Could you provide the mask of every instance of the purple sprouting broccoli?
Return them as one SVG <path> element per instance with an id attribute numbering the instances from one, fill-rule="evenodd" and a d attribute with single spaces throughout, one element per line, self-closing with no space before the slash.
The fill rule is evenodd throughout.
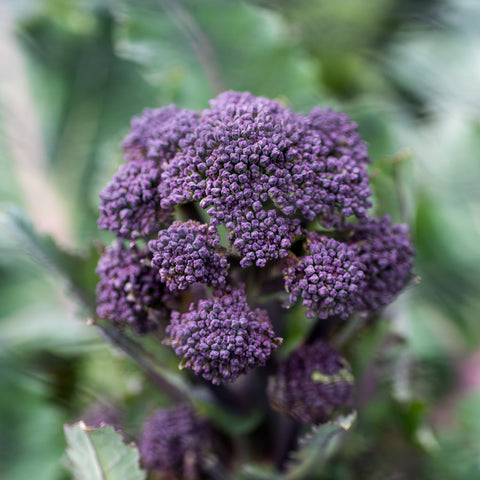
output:
<path id="1" fill-rule="evenodd" d="M 179 147 L 179 143 L 182 139 L 191 134 L 192 130 L 196 125 L 198 120 L 198 113 L 188 110 L 181 110 L 176 106 L 172 106 L 155 109 L 145 109 L 140 117 L 134 117 L 131 123 L 131 130 L 122 143 L 125 159 L 129 162 L 143 162 L 149 160 L 156 162 L 159 166 L 174 157 Z"/>
<path id="2" fill-rule="evenodd" d="M 302 297 L 302 304 L 307 308 L 306 317 L 325 319 L 334 316 L 346 320 L 354 311 L 366 313 L 373 312 L 389 304 L 400 291 L 405 288 L 411 278 L 414 251 L 409 239 L 408 228 L 405 224 L 391 224 L 389 216 L 378 219 L 369 219 L 351 226 L 352 234 L 343 242 L 315 232 L 306 235 L 306 255 L 299 258 L 292 254 L 287 259 L 283 272 L 285 287 L 289 295 L 289 306 Z"/>
<path id="3" fill-rule="evenodd" d="M 164 478 L 181 479 L 187 479 L 200 478 L 205 455 L 211 447 L 211 430 L 207 421 L 199 417 L 188 407 L 183 404 L 169 409 L 160 409 L 153 413 L 146 421 L 142 429 L 139 446 L 142 463 L 149 471 L 155 471 Z"/>
<path id="4" fill-rule="evenodd" d="M 97 270 L 100 280 L 97 286 L 97 316 L 109 320 L 120 326 L 130 325 L 135 332 L 144 333 L 156 329 L 161 321 L 165 321 L 169 313 L 164 303 L 166 293 L 157 269 L 151 266 L 150 251 L 135 246 L 128 248 L 120 241 L 116 241 L 112 246 L 107 248 L 100 259 Z"/>
<path id="5" fill-rule="evenodd" d="M 379 219 L 372 218 L 353 227 L 353 234 L 348 242 L 359 246 L 358 257 L 359 261 L 365 265 L 365 274 L 364 285 L 357 309 L 369 312 L 374 311 L 389 304 L 408 284 L 412 276 L 414 250 L 410 241 L 408 226 L 404 224 L 392 224 L 390 217 L 385 216 Z"/>
<path id="6" fill-rule="evenodd" d="M 100 216 L 98 222 L 99 228 L 112 231 L 120 238 L 135 239 L 156 234 L 161 227 L 169 224 L 172 219 L 173 210 L 169 208 L 162 208 L 160 204 L 162 199 L 158 189 L 164 164 L 176 154 L 180 140 L 189 135 L 196 124 L 198 114 L 188 110 L 180 110 L 174 106 L 153 110 L 146 108 L 141 117 L 133 118 L 131 131 L 122 144 L 127 163 L 120 166 L 112 181 L 100 194 Z"/>
<path id="7" fill-rule="evenodd" d="M 109 230 L 115 233 L 118 237 L 128 239 L 136 239 L 154 234 L 164 225 L 168 224 L 172 220 L 173 209 L 161 209 L 158 193 L 158 186 L 160 179 L 160 170 L 153 160 L 141 162 L 132 162 L 121 165 L 118 172 L 114 175 L 113 179 L 101 193 L 100 215 L 98 225 L 100 229 Z"/>
<path id="8" fill-rule="evenodd" d="M 347 157 L 351 163 L 352 168 L 364 166 L 370 163 L 366 144 L 361 138 L 358 132 L 358 127 L 356 123 L 351 121 L 347 114 L 328 109 L 322 109 L 315 106 L 307 116 L 310 126 L 317 131 L 322 133 L 322 139 L 323 143 L 328 149 L 328 154 L 335 158 Z M 368 178 L 361 175 L 364 188 L 366 188 L 364 195 L 369 196 L 370 192 L 368 184 Z M 343 159 L 347 162 L 347 158 Z"/>
<path id="9" fill-rule="evenodd" d="M 248 94 L 233 94 L 233 103 L 228 102 L 232 92 L 227 92 L 212 103 L 212 109 L 203 112 L 198 126 L 191 137 L 183 143 L 183 149 L 166 167 L 162 177 L 162 185 L 168 193 L 162 203 L 165 209 L 182 202 L 196 201 L 210 216 L 212 225 L 224 224 L 229 233 L 231 243 L 241 256 L 241 265 L 245 267 L 253 264 L 262 267 L 268 260 L 286 256 L 287 248 L 300 233 L 300 220 L 290 216 L 288 205 L 275 205 L 268 193 L 274 187 L 269 178 L 277 179 L 281 183 L 280 175 L 287 172 L 275 173 L 285 162 L 283 151 L 291 143 L 288 138 L 289 134 L 281 125 L 288 122 L 291 126 L 290 133 L 294 132 L 295 115 L 275 102 Z M 285 213 L 281 211 L 282 206 L 288 209 Z"/>
<path id="10" fill-rule="evenodd" d="M 322 340 L 317 340 L 314 344 L 299 346 L 288 358 L 279 364 L 276 374 L 270 378 L 268 386 L 269 401 L 273 408 L 290 416 L 300 422 L 317 423 L 323 423 L 331 417 L 332 413 L 350 409 L 353 405 L 353 377 L 347 363 L 338 351 Z"/>
<path id="11" fill-rule="evenodd" d="M 358 152 L 366 150 L 354 127 L 342 114 L 336 119 L 334 112 L 328 112 L 326 126 L 322 131 L 320 110 L 316 109 L 308 116 L 298 115 L 273 101 L 246 93 L 226 92 L 210 103 L 212 108 L 203 112 L 193 133 L 180 142 L 181 151 L 165 166 L 160 187 L 163 196 L 162 207 L 167 209 L 179 204 L 195 201 L 210 214 L 213 226 L 223 224 L 228 230 L 231 242 L 241 257 L 240 263 L 243 268 L 253 264 L 263 268 L 268 260 L 286 257 L 294 240 L 302 234 L 301 224 L 317 217 L 325 226 L 340 225 L 349 217 L 364 218 L 370 203 L 366 165 L 368 158 Z M 342 126 L 342 135 L 335 136 L 331 131 L 336 122 Z M 348 143 L 345 138 L 353 139 Z"/>
<path id="12" fill-rule="evenodd" d="M 210 108 L 197 112 L 169 107 L 145 111 L 132 121 L 131 131 L 122 144 L 125 162 L 101 195 L 99 227 L 112 231 L 118 238 L 132 241 L 128 248 L 119 240 L 103 254 L 98 266 L 97 315 L 121 326 L 129 324 L 138 332 L 153 330 L 163 320 L 168 321 L 165 340 L 182 359 L 180 365 L 215 384 L 232 382 L 255 367 L 264 364 L 282 341 L 274 332 L 269 316 L 278 330 L 288 332 L 278 304 L 261 297 L 266 291 L 278 299 L 283 281 L 288 297 L 286 307 L 301 301 L 308 316 L 322 320 L 325 336 L 334 333 L 330 327 L 358 312 L 365 316 L 389 304 L 411 279 L 413 251 L 406 226 L 393 224 L 388 217 L 377 219 L 370 217 L 370 189 L 367 169 L 370 159 L 356 126 L 347 115 L 328 109 L 313 108 L 308 114 L 298 114 L 270 99 L 230 90 L 210 102 Z M 299 408 L 286 380 L 296 371 L 310 372 L 313 358 L 338 358 L 315 336 L 279 369 L 275 398 L 285 398 L 285 411 Z M 332 392 L 345 404 L 351 382 L 340 366 L 337 372 L 313 367 L 315 379 L 334 376 L 324 382 L 298 375 L 299 392 Z M 328 416 L 327 406 L 335 402 L 329 398 L 327 403 L 310 414 L 294 413 L 316 422 Z M 165 305 L 166 295 L 175 295 L 173 313 Z M 251 306 L 247 303 L 244 282 L 248 288 Z"/>
<path id="13" fill-rule="evenodd" d="M 366 168 L 369 162 L 366 145 L 361 139 L 357 130 L 357 125 L 350 120 L 347 115 L 331 110 L 323 110 L 316 107 L 305 117 L 300 117 L 304 123 L 296 149 L 298 158 L 294 160 L 291 170 L 293 176 L 295 205 L 299 212 L 308 220 L 318 219 L 324 227 L 341 227 L 348 217 L 365 218 L 371 203 L 368 199 L 371 194 Z M 292 203 L 292 187 L 289 191 L 288 203 Z"/>
<path id="14" fill-rule="evenodd" d="M 358 248 L 312 232 L 307 239 L 307 248 L 308 254 L 298 259 L 292 255 L 284 268 L 285 288 L 290 294 L 290 304 L 295 302 L 298 297 L 302 297 L 302 304 L 307 308 L 306 317 L 325 319 L 329 317 L 337 316 L 342 319 L 346 319 L 358 304 L 358 298 L 365 274 L 365 266 L 359 261 Z"/>
<path id="15" fill-rule="evenodd" d="M 184 223 L 176 220 L 168 229 L 162 230 L 158 233 L 158 240 L 149 241 L 149 247 L 153 254 L 152 264 L 159 269 L 161 280 L 166 283 L 167 288 L 171 290 L 185 290 L 190 285 L 196 282 L 218 287 L 225 284 L 228 269 L 229 265 L 225 255 L 225 249 L 220 248 L 220 239 L 215 227 L 211 225 L 201 224 L 196 221 L 190 220 Z"/>
<path id="16" fill-rule="evenodd" d="M 271 354 L 280 344 L 281 339 L 276 337 L 265 310 L 259 309 L 252 310 L 248 305 L 243 288 L 215 292 L 212 298 L 200 301 L 196 304 L 192 303 L 188 312 L 183 314 L 172 312 L 171 322 L 167 329 L 167 341 L 182 358 L 181 366 L 190 368 L 198 375 L 216 384 L 232 382 L 255 367 L 264 364 Z"/>

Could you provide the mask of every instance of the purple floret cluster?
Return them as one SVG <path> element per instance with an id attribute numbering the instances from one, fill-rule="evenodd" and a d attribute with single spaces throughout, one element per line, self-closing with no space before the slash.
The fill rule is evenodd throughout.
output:
<path id="1" fill-rule="evenodd" d="M 180 368 L 188 367 L 198 376 L 218 385 L 231 382 L 258 366 L 264 366 L 282 341 L 273 330 L 286 331 L 280 303 L 287 307 L 300 303 L 305 308 L 295 311 L 322 322 L 327 336 L 356 313 L 366 316 L 389 304 L 411 281 L 414 253 L 406 225 L 393 224 L 389 217 L 373 218 L 371 211 L 367 146 L 358 133 L 357 125 L 342 113 L 316 107 L 306 114 L 297 114 L 275 101 L 245 93 L 229 91 L 210 101 L 210 108 L 197 113 L 174 106 L 145 110 L 142 115 L 133 119 L 130 132 L 122 144 L 125 162 L 101 194 L 99 227 L 113 232 L 118 239 L 104 251 L 98 266 L 97 315 L 121 327 L 129 325 L 137 332 L 165 331 L 164 341 L 181 357 Z M 319 337 L 294 351 L 288 360 L 280 363 L 270 389 L 272 404 L 303 421 L 322 422 L 339 404 L 351 404 L 352 385 L 340 355 Z M 261 296 L 281 285 L 269 301 Z M 275 359 L 267 368 L 275 369 Z"/>
<path id="2" fill-rule="evenodd" d="M 188 478 L 200 478 L 204 457 L 211 445 L 211 431 L 207 421 L 199 417 L 185 404 L 167 409 L 160 409 L 153 413 L 146 421 L 142 430 L 139 447 L 143 465 L 149 470 L 155 471 L 164 478 L 173 478 L 177 479 Z"/>
<path id="3" fill-rule="evenodd" d="M 292 305 L 300 297 L 306 309 L 306 317 L 324 319 L 335 317 L 345 320 L 354 312 L 369 313 L 389 304 L 394 298 L 407 284 L 411 277 L 414 251 L 409 239 L 407 225 L 391 224 L 390 217 L 386 216 L 380 219 L 370 218 L 351 226 L 351 231 L 344 232 L 347 240 L 341 241 L 316 232 L 307 233 L 305 244 L 305 255 L 298 257 L 291 253 L 283 270 L 285 287 L 290 296 L 286 306 Z"/>
<path id="4" fill-rule="evenodd" d="M 224 292 L 217 291 L 212 299 L 201 300 L 196 304 L 192 303 L 187 313 L 181 314 L 174 311 L 171 318 L 171 322 L 167 329 L 167 341 L 184 360 L 183 366 L 191 368 L 196 374 L 215 384 L 231 382 L 257 366 L 262 366 L 282 341 L 276 337 L 265 310 L 260 309 L 250 310 L 243 288 L 234 289 L 228 289 Z"/>
<path id="5" fill-rule="evenodd" d="M 348 365 L 339 352 L 327 343 L 318 339 L 315 343 L 301 346 L 294 351 L 288 358 L 279 364 L 276 374 L 270 378 L 268 389 L 269 400 L 273 408 L 287 414 L 300 422 L 319 423 L 325 422 L 336 410 L 347 409 L 353 405 L 353 378 Z"/>
<path id="6" fill-rule="evenodd" d="M 368 312 L 377 310 L 391 303 L 397 294 L 406 286 L 412 275 L 414 250 L 409 238 L 407 224 L 392 224 L 390 217 L 385 216 L 379 219 L 372 218 L 355 226 L 353 234 L 349 240 L 349 244 L 355 244 L 359 246 L 358 257 L 359 261 L 365 265 L 365 287 L 359 301 L 358 309 Z"/>
<path id="7" fill-rule="evenodd" d="M 127 247 L 120 241 L 116 241 L 113 245 L 106 249 L 100 260 L 96 271 L 100 278 L 97 288 L 97 316 L 107 319 L 119 326 L 129 325 L 138 333 L 145 333 L 155 329 L 169 314 L 164 302 L 165 298 L 168 294 L 163 287 L 158 270 L 152 267 L 150 263 L 150 251 L 135 246 Z"/>
<path id="8" fill-rule="evenodd" d="M 349 217 L 365 218 L 369 202 L 370 191 L 365 166 L 368 161 L 364 144 L 346 116 L 314 109 L 308 116 L 296 114 L 276 102 L 247 93 L 226 92 L 211 102 L 212 109 L 202 112 L 197 128 L 180 142 L 180 151 L 165 167 L 160 188 L 165 196 L 161 205 L 167 209 L 181 203 L 196 202 L 207 211 L 213 225 L 223 224 L 229 232 L 230 241 L 242 258 L 239 263 L 244 267 L 254 264 L 263 268 L 268 260 L 286 257 L 294 240 L 302 234 L 301 224 L 317 217 L 325 226 L 340 225 Z M 342 134 L 333 131 L 339 124 Z M 343 142 L 348 135 L 350 144 Z"/>
<path id="9" fill-rule="evenodd" d="M 185 290 L 190 285 L 197 282 L 216 287 L 225 284 L 229 264 L 225 256 L 225 251 L 220 246 L 220 238 L 215 228 L 211 225 L 201 224 L 196 221 L 190 220 L 185 222 L 176 221 L 166 229 L 158 232 L 158 240 L 151 240 L 148 245 L 153 255 L 152 263 L 159 271 L 161 279 L 166 285 L 169 290 Z"/>
<path id="10" fill-rule="evenodd" d="M 98 223 L 99 228 L 112 231 L 120 238 L 135 239 L 146 237 L 157 232 L 163 225 L 168 224 L 172 217 L 173 209 L 161 209 L 158 194 L 158 187 L 160 179 L 160 170 L 154 161 L 148 160 L 144 162 L 132 162 L 122 165 L 109 184 L 101 193 L 100 217 Z"/>
<path id="11" fill-rule="evenodd" d="M 179 146 L 179 142 L 196 126 L 198 118 L 198 113 L 188 110 L 181 110 L 176 106 L 170 106 L 168 107 L 153 109 L 145 109 L 141 117 L 134 117 L 131 123 L 131 130 L 122 143 L 125 160 L 129 162 L 143 162 L 149 160 L 153 161 L 160 165 L 174 157 Z"/>
<path id="12" fill-rule="evenodd" d="M 100 215 L 98 225 L 100 229 L 112 231 L 119 237 L 132 240 L 156 234 L 161 227 L 169 224 L 173 218 L 173 208 L 161 208 L 162 195 L 159 186 L 164 165 L 175 156 L 179 143 L 196 125 L 198 114 L 188 110 L 180 110 L 175 106 L 156 109 L 146 109 L 141 117 L 136 117 L 132 120 L 131 131 L 122 144 L 126 163 L 121 166 L 107 187 L 101 191 Z"/>
<path id="13" fill-rule="evenodd" d="M 325 319 L 335 316 L 346 320 L 358 304 L 358 293 L 363 282 L 365 267 L 358 259 L 358 248 L 312 232 L 307 239 L 307 254 L 302 259 L 298 259 L 292 255 L 284 269 L 285 287 L 290 294 L 290 304 L 295 303 L 298 297 L 302 296 L 302 304 L 307 308 L 306 317 Z"/>

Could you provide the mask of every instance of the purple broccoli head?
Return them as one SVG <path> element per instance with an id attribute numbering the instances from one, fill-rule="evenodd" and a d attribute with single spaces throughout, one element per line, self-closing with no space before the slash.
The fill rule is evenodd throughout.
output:
<path id="1" fill-rule="evenodd" d="M 122 242 L 118 241 L 111 246 L 107 248 L 98 263 L 97 272 L 100 278 L 97 288 L 97 315 L 101 318 L 107 319 L 120 326 L 130 325 L 137 333 L 144 333 L 156 329 L 159 323 L 167 318 L 169 313 L 163 302 L 165 298 L 165 292 L 158 271 L 150 265 L 150 252 L 146 249 L 142 249 L 135 246 L 128 248 L 124 246 Z"/>
<path id="2" fill-rule="evenodd" d="M 279 364 L 277 374 L 270 378 L 268 389 L 269 400 L 273 408 L 288 415 L 301 422 L 316 423 L 322 423 L 326 421 L 335 413 L 342 410 L 351 408 L 353 404 L 353 378 L 348 365 L 339 352 L 322 340 L 317 340 L 314 344 L 300 346 L 285 360 Z"/>
<path id="3" fill-rule="evenodd" d="M 211 443 L 211 431 L 206 420 L 199 417 L 188 407 L 183 404 L 172 408 L 156 410 L 146 421 L 141 432 L 139 448 L 143 465 L 149 470 L 159 473 L 162 477 L 179 479 L 186 478 L 199 478 L 205 454 L 209 451 Z"/>
<path id="4" fill-rule="evenodd" d="M 182 358 L 182 366 L 190 368 L 198 375 L 216 384 L 232 382 L 255 367 L 264 364 L 281 341 L 274 333 L 266 312 L 260 309 L 252 310 L 248 305 L 243 288 L 233 290 L 217 291 L 212 298 L 200 301 L 196 304 L 191 304 L 188 312 L 183 314 L 173 311 L 170 324 L 167 328 L 167 341 Z"/>

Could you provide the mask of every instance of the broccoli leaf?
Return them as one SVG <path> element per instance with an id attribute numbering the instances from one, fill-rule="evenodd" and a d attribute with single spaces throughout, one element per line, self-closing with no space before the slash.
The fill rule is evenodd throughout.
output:
<path id="1" fill-rule="evenodd" d="M 67 452 L 70 467 L 76 480 L 144 480 L 146 476 L 139 466 L 139 454 L 135 446 L 128 446 L 123 443 L 121 435 L 110 426 L 98 429 L 89 429 L 82 421 L 71 426 L 65 425 L 64 430 L 68 445 Z"/>
<path id="2" fill-rule="evenodd" d="M 318 473 L 319 469 L 323 466 L 327 459 L 333 455 L 337 450 L 346 431 L 349 430 L 356 418 L 356 411 L 346 416 L 339 417 L 335 420 L 319 426 L 313 426 L 310 432 L 300 439 L 299 444 L 299 449 L 292 454 L 292 459 L 283 480 L 294 480 L 308 478 L 315 478 L 313 473 Z"/>

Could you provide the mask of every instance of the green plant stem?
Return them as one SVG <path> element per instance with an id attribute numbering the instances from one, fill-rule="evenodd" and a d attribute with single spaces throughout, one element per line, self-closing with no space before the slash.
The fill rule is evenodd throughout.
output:
<path id="1" fill-rule="evenodd" d="M 111 344 L 120 349 L 132 359 L 156 385 L 159 388 L 167 393 L 175 401 L 185 401 L 192 402 L 192 395 L 188 387 L 168 371 L 164 366 L 159 364 L 158 360 L 152 355 L 144 349 L 142 345 L 126 335 L 116 327 L 107 322 L 93 322 L 103 337 Z"/>

